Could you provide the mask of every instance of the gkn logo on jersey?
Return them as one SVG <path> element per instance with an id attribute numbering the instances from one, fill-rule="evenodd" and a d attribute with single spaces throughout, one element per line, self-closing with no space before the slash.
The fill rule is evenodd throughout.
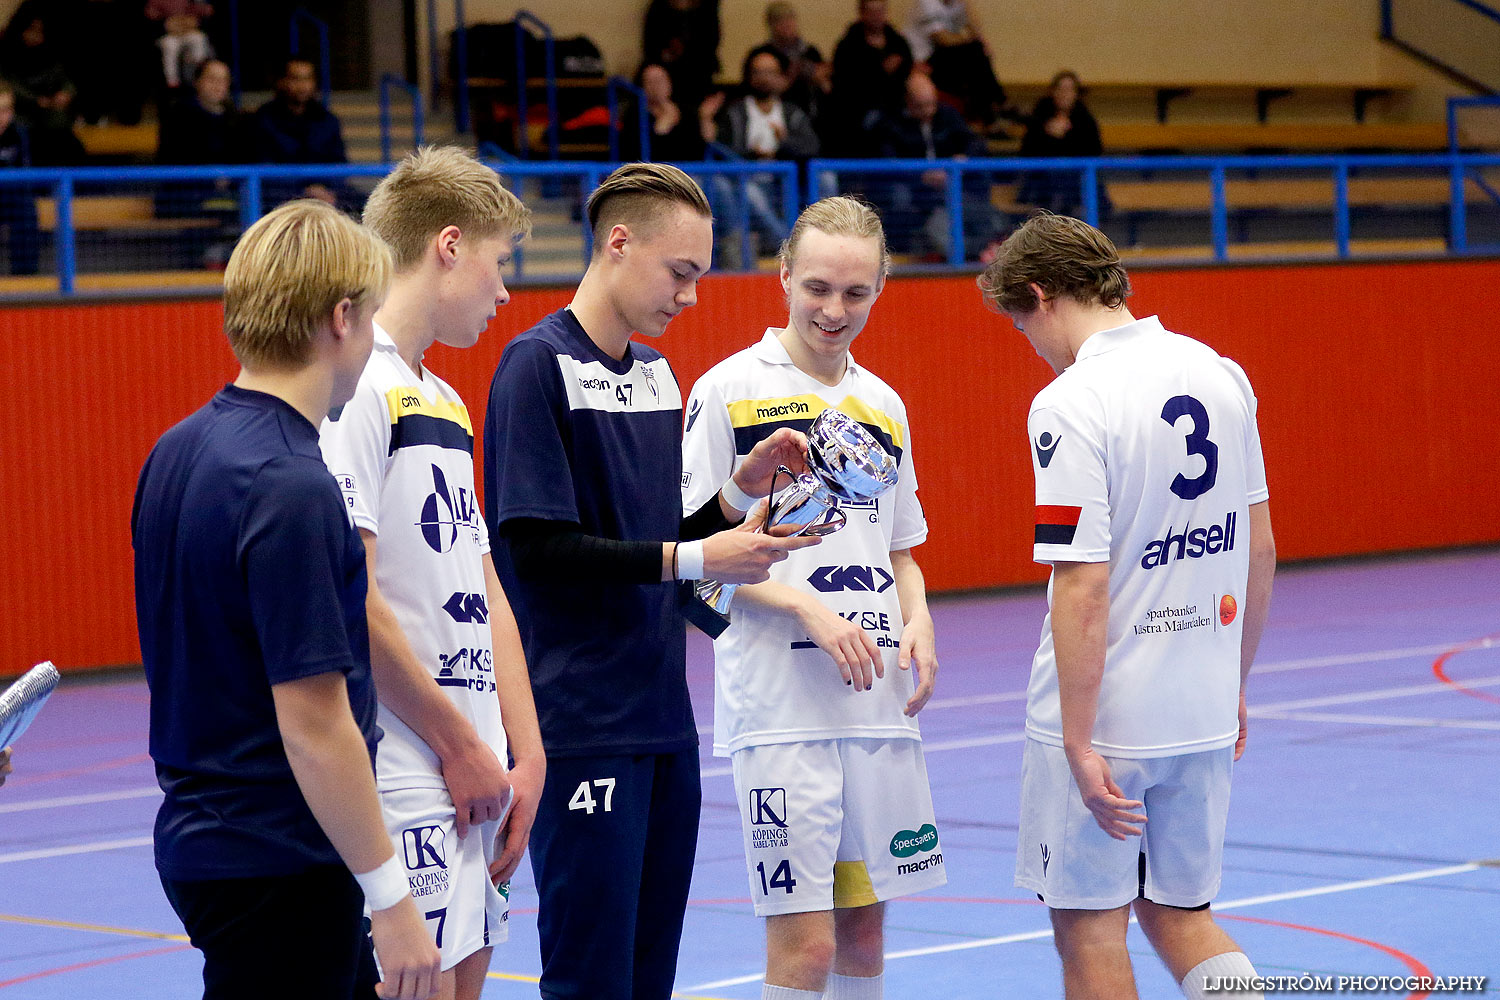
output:
<path id="1" fill-rule="evenodd" d="M 435 464 L 431 466 L 434 483 L 434 492 L 428 495 L 423 504 L 418 525 L 428 546 L 434 551 L 440 554 L 450 551 L 458 539 L 461 529 L 469 532 L 475 544 L 479 544 L 482 538 L 481 519 L 476 498 L 469 489 L 462 487 L 450 489 L 441 468 Z"/>
<path id="2" fill-rule="evenodd" d="M 893 585 L 893 576 L 883 568 L 867 566 L 823 566 L 814 570 L 807 579 L 814 589 L 821 593 L 835 593 L 849 591 L 883 593 Z"/>
<path id="3" fill-rule="evenodd" d="M 786 793 L 784 788 L 753 788 L 749 794 L 749 812 L 752 824 L 751 839 L 752 849 L 785 848 L 789 846 Z"/>
<path id="4" fill-rule="evenodd" d="M 454 592 L 442 606 L 444 611 L 456 622 L 463 624 L 485 625 L 488 620 L 487 604 L 484 595 Z"/>

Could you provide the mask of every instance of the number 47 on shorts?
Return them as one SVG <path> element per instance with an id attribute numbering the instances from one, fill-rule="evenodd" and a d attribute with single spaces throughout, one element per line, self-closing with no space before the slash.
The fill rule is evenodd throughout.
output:
<path id="1" fill-rule="evenodd" d="M 601 807 L 604 812 L 612 812 L 612 800 L 617 778 L 611 777 L 580 781 L 568 804 L 569 811 L 582 810 L 588 815 L 593 815 L 596 809 Z M 603 790 L 602 804 L 595 796 L 592 790 L 596 787 Z"/>

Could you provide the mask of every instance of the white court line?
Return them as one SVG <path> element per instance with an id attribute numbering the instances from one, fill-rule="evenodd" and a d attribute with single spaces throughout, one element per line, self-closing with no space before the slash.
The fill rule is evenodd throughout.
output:
<path id="1" fill-rule="evenodd" d="M 159 787 L 151 786 L 128 790 L 48 798 L 0 805 L 0 814 L 21 812 L 42 809 L 159 796 L 163 794 Z"/>
<path id="2" fill-rule="evenodd" d="M 1214 904 L 1214 910 L 1236 909 L 1295 899 L 1339 893 L 1464 873 L 1491 866 L 1496 862 L 1472 862 L 1463 864 L 1421 870 L 1377 878 L 1360 880 L 1281 893 L 1251 897 Z M 955 952 L 1048 938 L 1054 933 L 1048 928 L 996 937 L 949 943 L 886 953 L 884 957 L 889 960 Z M 697 992 L 756 982 L 762 979 L 763 973 L 748 975 L 685 987 L 683 992 Z"/>
<path id="3" fill-rule="evenodd" d="M 1257 705 L 1252 704 L 1248 713 L 1253 717 L 1260 712 L 1276 712 L 1397 698 L 1415 695 L 1452 692 L 1452 685 L 1440 682 L 1388 688 Z M 1500 674 L 1487 677 L 1465 679 L 1464 686 L 1468 688 L 1480 688 L 1500 685 Z"/>
<path id="4" fill-rule="evenodd" d="M 152 846 L 153 837 L 138 837 L 111 841 L 102 841 L 6 854 L 0 854 L 0 864 L 11 862 L 27 861 L 47 858 L 146 846 Z"/>
<path id="5" fill-rule="evenodd" d="M 1282 721 L 1298 721 L 1398 727 L 1460 729 L 1487 731 L 1500 731 L 1500 721 L 1482 720 L 1456 720 L 1452 719 L 1308 712 L 1251 711 L 1254 718 Z"/>
<path id="6" fill-rule="evenodd" d="M 1380 650 L 1361 653 L 1350 653 L 1258 663 L 1253 667 L 1252 673 L 1277 672 L 1398 659 L 1420 655 L 1435 655 L 1447 652 L 1465 644 L 1468 640 L 1454 640 L 1445 643 L 1422 646 Z M 1473 648 L 1487 648 L 1497 644 L 1492 640 L 1487 640 Z"/>

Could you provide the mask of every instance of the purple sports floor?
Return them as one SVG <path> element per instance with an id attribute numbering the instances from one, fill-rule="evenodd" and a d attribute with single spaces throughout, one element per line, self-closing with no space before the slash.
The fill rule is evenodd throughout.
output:
<path id="1" fill-rule="evenodd" d="M 1251 741 L 1235 777 L 1223 886 L 1215 908 L 1264 976 L 1486 976 L 1500 989 L 1500 549 L 1288 568 L 1278 576 L 1270 623 L 1251 685 Z M 0 792 L 0 1000 L 191 997 L 198 995 L 200 963 L 161 893 L 151 862 L 150 827 L 159 798 L 146 752 L 147 695 L 138 675 L 64 685 L 16 749 L 16 773 Z M 888 909 L 886 996 L 893 998 L 1060 998 L 1060 977 L 1044 908 L 1012 885 L 1025 684 L 1044 606 L 1040 589 L 935 600 L 941 675 L 922 724 L 949 885 L 939 893 L 897 900 Z M 758 998 L 763 931 L 752 913 L 728 762 L 705 756 L 702 834 L 678 980 L 680 998 Z M 535 894 L 525 864 L 514 883 L 510 942 L 496 949 L 486 998 L 536 996 Z M 1179 995 L 1137 929 L 1130 939 L 1143 998 Z M 701 636 L 691 644 L 689 674 L 705 734 L 711 721 L 711 657 Z M 277 959 L 267 955 L 267 996 L 276 996 Z M 1380 996 L 1426 996 L 1399 987 Z"/>

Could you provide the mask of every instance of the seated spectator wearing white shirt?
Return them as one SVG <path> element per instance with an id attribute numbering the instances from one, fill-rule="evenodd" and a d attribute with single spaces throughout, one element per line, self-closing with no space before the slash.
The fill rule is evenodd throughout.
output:
<path id="1" fill-rule="evenodd" d="M 915 61 L 928 63 L 933 82 L 940 92 L 962 102 L 965 118 L 990 126 L 1007 113 L 1006 94 L 993 69 L 990 50 L 969 0 L 915 0 L 907 36 Z"/>

